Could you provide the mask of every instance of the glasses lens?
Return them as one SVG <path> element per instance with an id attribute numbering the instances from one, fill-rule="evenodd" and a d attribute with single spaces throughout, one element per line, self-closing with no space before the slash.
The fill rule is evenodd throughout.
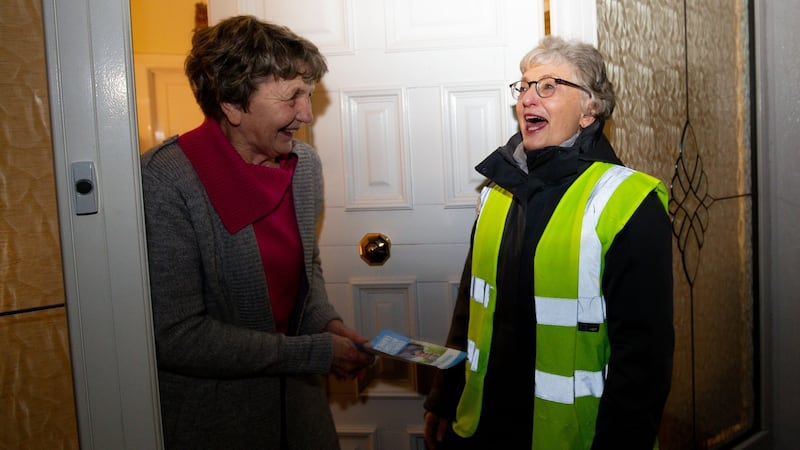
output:
<path id="1" fill-rule="evenodd" d="M 522 81 L 519 81 L 515 82 L 510 85 L 511 93 L 513 98 L 516 99 L 521 95 L 527 90 L 527 88 Z"/>
<path id="2" fill-rule="evenodd" d="M 543 98 L 551 97 L 555 93 L 556 89 L 556 83 L 555 79 L 551 78 L 543 78 L 536 83 L 536 87 L 538 95 Z"/>

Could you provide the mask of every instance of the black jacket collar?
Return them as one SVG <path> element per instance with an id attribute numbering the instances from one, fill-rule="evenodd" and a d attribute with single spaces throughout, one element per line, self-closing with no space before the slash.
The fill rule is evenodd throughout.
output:
<path id="1" fill-rule="evenodd" d="M 599 161 L 622 164 L 602 131 L 605 122 L 598 120 L 582 131 L 572 147 L 553 146 L 534 151 L 527 152 L 528 175 L 519 168 L 513 157 L 514 151 L 522 140 L 521 133 L 515 133 L 504 146 L 498 148 L 476 167 L 477 171 L 491 181 L 519 196 L 523 193 L 521 189 L 531 192 L 544 185 L 552 184 L 581 172 L 593 162 Z"/>

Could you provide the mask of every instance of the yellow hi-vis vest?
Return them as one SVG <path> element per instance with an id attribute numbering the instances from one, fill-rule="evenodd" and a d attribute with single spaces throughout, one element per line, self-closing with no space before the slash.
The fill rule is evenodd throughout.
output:
<path id="1" fill-rule="evenodd" d="M 604 256 L 615 237 L 647 195 L 655 189 L 667 211 L 666 187 L 656 178 L 621 166 L 599 162 L 593 164 L 572 184 L 558 204 L 539 241 L 534 258 L 534 290 L 537 322 L 536 345 L 533 442 L 534 450 L 565 450 L 590 449 L 593 440 L 599 400 L 602 394 L 610 351 L 607 334 L 605 304 L 601 289 Z M 470 318 L 468 328 L 468 359 L 466 371 L 466 384 L 457 408 L 453 429 L 461 437 L 472 437 L 478 426 L 482 404 L 484 379 L 488 365 L 496 298 L 497 262 L 507 214 L 512 200 L 511 193 L 494 185 L 483 189 L 473 244 Z"/>

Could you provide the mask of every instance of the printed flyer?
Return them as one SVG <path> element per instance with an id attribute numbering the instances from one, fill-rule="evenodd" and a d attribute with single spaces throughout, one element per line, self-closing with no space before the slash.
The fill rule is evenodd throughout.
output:
<path id="1" fill-rule="evenodd" d="M 428 365 L 444 369 L 450 368 L 463 360 L 466 356 L 465 352 L 426 342 L 415 340 L 390 330 L 383 330 L 373 339 L 364 345 L 365 350 L 377 354 L 414 363 Z"/>

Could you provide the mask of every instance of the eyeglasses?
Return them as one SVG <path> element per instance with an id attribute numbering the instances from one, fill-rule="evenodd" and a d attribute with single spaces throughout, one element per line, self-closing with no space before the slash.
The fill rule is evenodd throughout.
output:
<path id="1" fill-rule="evenodd" d="M 529 87 L 534 86 L 537 93 L 541 98 L 547 98 L 553 96 L 556 91 L 557 85 L 564 85 L 582 90 L 591 97 L 591 93 L 587 88 L 563 79 L 551 77 L 546 77 L 536 81 L 528 81 L 522 80 L 509 84 L 512 96 L 515 100 L 526 93 L 531 88 Z"/>

